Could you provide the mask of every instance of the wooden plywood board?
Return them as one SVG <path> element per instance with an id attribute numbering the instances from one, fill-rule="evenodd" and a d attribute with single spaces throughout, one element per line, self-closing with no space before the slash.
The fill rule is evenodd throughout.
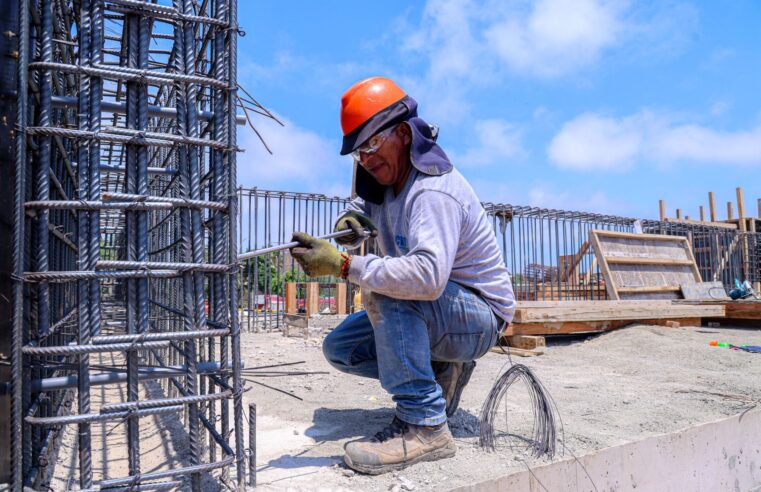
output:
<path id="1" fill-rule="evenodd" d="M 512 347 L 500 346 L 495 346 L 490 349 L 490 352 L 498 353 L 507 355 L 511 355 L 523 357 L 529 357 L 542 355 L 545 352 L 542 350 L 531 350 Z"/>
<path id="2" fill-rule="evenodd" d="M 760 321 L 759 325 L 761 326 L 761 302 L 758 301 L 754 302 L 739 302 L 735 301 L 730 303 L 725 304 L 726 313 L 726 317 L 731 319 L 754 320 L 758 320 Z"/>
<path id="3" fill-rule="evenodd" d="M 543 335 L 545 336 L 578 333 L 596 333 L 614 330 L 630 325 L 637 324 L 650 324 L 662 326 L 669 326 L 669 322 L 676 322 L 683 326 L 701 326 L 701 318 L 680 318 L 675 320 L 663 319 L 641 320 L 589 321 L 574 321 L 551 323 L 553 322 L 539 323 L 511 324 L 506 331 L 506 336 L 525 335 Z"/>
<path id="4" fill-rule="evenodd" d="M 608 321 L 615 321 L 624 320 L 633 321 L 647 319 L 669 319 L 711 317 L 723 317 L 725 313 L 724 305 L 717 304 L 697 304 L 675 303 L 669 301 L 653 300 L 634 300 L 630 301 L 572 301 L 552 303 L 546 302 L 539 303 L 519 302 L 513 321 L 514 324 L 529 323 L 550 323 Z"/>
<path id="5" fill-rule="evenodd" d="M 759 327 L 761 327 L 761 300 L 736 300 L 732 301 L 710 300 L 685 300 L 681 301 L 675 301 L 681 304 L 702 305 L 714 305 L 723 306 L 725 310 L 724 318 L 729 320 L 733 319 L 742 320 L 759 320 Z"/>
<path id="6" fill-rule="evenodd" d="M 700 282 L 701 278 L 689 243 L 686 237 L 648 234 L 634 234 L 609 231 L 591 230 L 589 234 L 589 242 L 592 246 L 605 281 L 608 296 L 613 300 L 632 299 L 677 299 L 681 297 L 680 285 Z"/>
<path id="7" fill-rule="evenodd" d="M 731 300 L 727 295 L 722 282 L 716 281 L 712 282 L 703 282 L 691 284 L 685 284 L 681 286 L 681 289 L 684 299 L 693 300 L 707 299 L 726 300 Z"/>

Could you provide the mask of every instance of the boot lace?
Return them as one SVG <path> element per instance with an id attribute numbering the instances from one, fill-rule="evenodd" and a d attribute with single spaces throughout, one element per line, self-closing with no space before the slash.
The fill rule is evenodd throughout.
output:
<path id="1" fill-rule="evenodd" d="M 393 421 L 387 426 L 382 430 L 374 435 L 375 439 L 380 442 L 384 442 L 385 440 L 390 439 L 403 434 L 409 429 L 408 424 L 400 420 L 396 417 L 394 417 Z"/>

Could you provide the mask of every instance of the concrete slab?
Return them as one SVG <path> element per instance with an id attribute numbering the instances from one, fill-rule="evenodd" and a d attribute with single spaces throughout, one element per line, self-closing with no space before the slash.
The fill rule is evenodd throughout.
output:
<path id="1" fill-rule="evenodd" d="M 509 490 L 523 491 L 554 490 L 609 490 L 682 491 L 687 490 L 699 492 L 761 490 L 761 408 L 736 416 L 635 442 L 603 449 L 589 454 L 502 477 L 456 488 L 451 492 L 495 492 Z"/>

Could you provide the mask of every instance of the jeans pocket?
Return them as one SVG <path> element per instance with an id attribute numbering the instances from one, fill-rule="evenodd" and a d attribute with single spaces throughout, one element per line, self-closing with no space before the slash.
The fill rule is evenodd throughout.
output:
<path id="1" fill-rule="evenodd" d="M 431 347 L 431 355 L 433 360 L 455 362 L 462 362 L 471 361 L 476 359 L 485 353 L 483 347 L 485 344 L 483 333 L 446 333 Z"/>

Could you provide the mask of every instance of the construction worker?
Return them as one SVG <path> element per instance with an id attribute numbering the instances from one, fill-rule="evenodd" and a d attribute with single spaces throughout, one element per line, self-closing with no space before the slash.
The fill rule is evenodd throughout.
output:
<path id="1" fill-rule="evenodd" d="M 360 245 L 367 231 L 375 231 L 381 255 L 354 256 L 340 251 L 328 242 L 297 231 L 292 238 L 300 243 L 291 253 L 309 276 L 338 275 L 361 287 L 366 310 L 350 315 L 324 339 L 323 350 L 327 359 L 335 368 L 350 374 L 378 379 L 396 403 L 395 417 L 389 425 L 371 437 L 346 443 L 344 461 L 350 468 L 372 475 L 400 469 L 417 462 L 435 460 L 453 456 L 457 450 L 446 420 L 456 411 L 462 390 L 470 378 L 476 361 L 496 343 L 499 331 L 512 319 L 515 305 L 511 283 L 487 215 L 469 184 L 454 167 L 436 141 L 436 129 L 417 116 L 417 103 L 389 78 L 373 77 L 356 83 L 342 96 L 341 121 L 343 132 L 342 155 L 351 154 L 359 164 L 354 177 L 357 197 L 335 223 L 335 231 L 350 229 L 354 233 L 336 240 L 350 250 Z"/>

